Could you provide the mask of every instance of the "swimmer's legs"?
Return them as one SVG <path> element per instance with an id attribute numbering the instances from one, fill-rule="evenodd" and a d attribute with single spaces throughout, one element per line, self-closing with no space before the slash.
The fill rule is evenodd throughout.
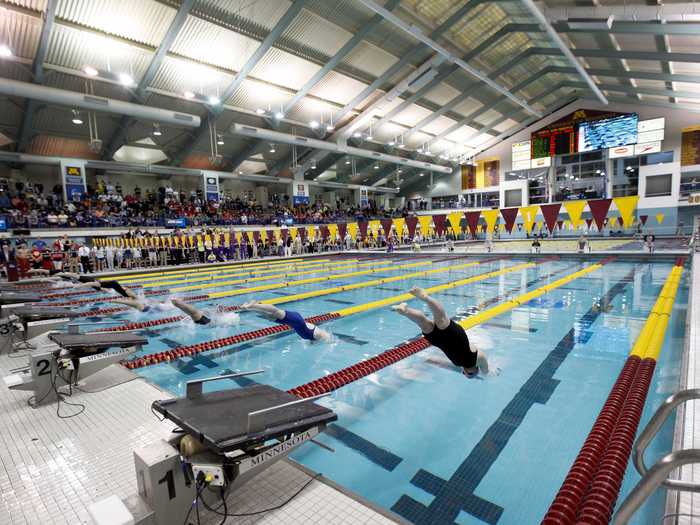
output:
<path id="1" fill-rule="evenodd" d="M 250 310 L 265 314 L 277 320 L 282 320 L 286 316 L 285 311 L 274 306 L 274 305 L 258 303 L 257 301 L 250 301 L 245 303 L 240 306 L 241 310 Z"/>
<path id="2" fill-rule="evenodd" d="M 126 298 L 137 299 L 137 296 L 130 290 L 126 289 L 117 281 L 113 281 L 104 281 L 100 282 L 101 288 L 104 289 L 113 289 L 123 297 Z"/>
<path id="3" fill-rule="evenodd" d="M 202 319 L 205 315 L 202 311 L 191 305 L 186 303 L 180 299 L 175 298 L 171 300 L 172 304 L 179 309 L 189 316 L 192 320 L 196 322 Z"/>
<path id="4" fill-rule="evenodd" d="M 109 299 L 105 301 L 115 303 L 122 304 L 143 312 L 146 308 L 146 304 L 140 300 L 129 298 L 121 297 L 119 298 Z"/>
<path id="5" fill-rule="evenodd" d="M 485 375 L 489 373 L 489 367 L 487 355 L 481 350 L 477 350 L 477 355 L 476 366 L 478 366 L 480 372 Z"/>
<path id="6" fill-rule="evenodd" d="M 425 290 L 419 287 L 414 287 L 408 292 L 410 293 L 427 304 L 431 310 L 433 315 L 433 320 L 436 327 L 441 330 L 447 328 L 450 323 L 450 319 L 440 302 L 429 296 Z"/>
<path id="7" fill-rule="evenodd" d="M 393 310 L 409 319 L 419 326 L 423 333 L 431 333 L 435 326 L 435 323 L 430 319 L 421 311 L 408 307 L 406 303 L 402 303 L 392 307 Z"/>

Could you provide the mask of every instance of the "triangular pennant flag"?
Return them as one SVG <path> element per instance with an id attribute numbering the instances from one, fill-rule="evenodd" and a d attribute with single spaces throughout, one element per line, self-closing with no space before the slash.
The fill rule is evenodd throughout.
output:
<path id="1" fill-rule="evenodd" d="M 307 228 L 303 228 L 301 227 L 299 228 L 298 228 L 297 232 L 303 242 L 305 242 L 308 238 L 308 232 Z M 286 236 L 285 234 L 284 239 L 286 242 Z"/>
<path id="2" fill-rule="evenodd" d="M 582 200 L 578 200 L 574 201 L 568 201 L 564 203 L 564 207 L 569 215 L 569 218 L 575 230 L 578 228 L 581 222 L 581 215 L 586 204 L 586 201 Z"/>
<path id="3" fill-rule="evenodd" d="M 365 239 L 367 236 L 367 232 L 369 223 L 366 221 L 360 221 L 359 224 L 359 229 L 362 239 Z"/>
<path id="4" fill-rule="evenodd" d="M 587 218 L 586 220 L 585 218 L 586 225 L 587 223 L 587 227 L 590 231 L 590 229 L 593 223 L 593 219 L 591 218 Z"/>
<path id="5" fill-rule="evenodd" d="M 404 218 L 396 218 L 392 220 L 396 231 L 396 234 L 398 238 L 402 238 L 404 230 L 405 220 Z"/>
<path id="6" fill-rule="evenodd" d="M 438 237 L 442 236 L 445 230 L 446 215 L 443 214 L 433 215 L 433 221 L 435 226 L 435 230 Z"/>
<path id="7" fill-rule="evenodd" d="M 257 244 L 260 239 L 260 232 L 259 230 L 255 230 L 254 232 L 253 230 L 253 239 L 256 244 Z"/>
<path id="8" fill-rule="evenodd" d="M 286 228 L 282 228 L 280 231 L 280 237 L 286 242 L 287 237 L 290 235 L 290 231 Z M 303 228 L 300 229 L 296 231 L 299 233 L 299 230 L 303 230 Z"/>
<path id="9" fill-rule="evenodd" d="M 390 236 L 393 223 L 392 219 L 381 219 L 380 223 L 381 223 L 384 233 L 385 237 L 389 237 Z"/>
<path id="10" fill-rule="evenodd" d="M 486 222 L 487 228 L 487 232 L 493 232 L 498 218 L 499 213 L 499 209 L 491 209 L 489 210 L 481 210 L 481 214 L 484 218 Z"/>
<path id="11" fill-rule="evenodd" d="M 505 221 L 505 230 L 509 233 L 511 233 L 518 213 L 518 208 L 504 208 L 499 211 L 503 217 Z"/>
<path id="12" fill-rule="evenodd" d="M 311 242 L 311 240 L 315 240 L 316 234 L 316 228 L 313 226 L 307 226 L 306 229 L 307 237 Z"/>
<path id="13" fill-rule="evenodd" d="M 464 213 L 467 225 L 472 234 L 476 234 L 480 216 L 481 216 L 481 211 L 469 211 Z"/>
<path id="14" fill-rule="evenodd" d="M 329 237 L 330 233 L 328 228 L 327 225 L 321 225 L 319 228 L 321 239 L 325 240 Z"/>
<path id="15" fill-rule="evenodd" d="M 339 237 L 342 240 L 344 240 L 347 233 L 347 224 L 345 223 L 338 223 L 337 226 Z"/>
<path id="16" fill-rule="evenodd" d="M 422 215 L 418 217 L 418 221 L 420 225 L 421 231 L 421 235 L 424 237 L 428 236 L 430 232 L 430 227 L 432 220 L 432 216 L 428 215 Z"/>
<path id="17" fill-rule="evenodd" d="M 648 215 L 641 215 L 640 214 L 639 219 L 642 225 L 645 225 L 647 221 L 648 217 Z"/>
<path id="18" fill-rule="evenodd" d="M 618 197 L 613 199 L 620 215 L 620 223 L 626 227 L 631 227 L 633 220 L 633 214 L 640 196 L 636 195 L 634 196 Z"/>
<path id="19" fill-rule="evenodd" d="M 410 216 L 405 218 L 408 230 L 408 234 L 410 239 L 413 239 L 415 235 L 416 227 L 418 222 L 418 218 L 414 216 Z"/>
<path id="20" fill-rule="evenodd" d="M 377 236 L 379 228 L 381 224 L 379 220 L 372 220 L 368 222 L 369 228 L 369 229 L 373 234 L 376 239 L 376 235 Z"/>
<path id="21" fill-rule="evenodd" d="M 656 219 L 658 224 L 662 224 L 665 216 L 663 213 L 657 213 L 656 215 Z"/>
<path id="22" fill-rule="evenodd" d="M 561 208 L 561 203 L 554 203 L 550 204 L 540 205 L 540 211 L 544 217 L 544 221 L 551 235 L 556 224 L 557 219 Z"/>
<path id="23" fill-rule="evenodd" d="M 264 243 L 268 238 L 267 231 L 265 230 L 261 230 L 260 233 L 260 237 L 263 242 Z"/>
<path id="24" fill-rule="evenodd" d="M 558 220 L 557 223 L 557 225 L 560 231 L 563 227 L 564 221 L 562 220 Z"/>
<path id="25" fill-rule="evenodd" d="M 519 208 L 520 213 L 523 220 L 523 225 L 527 234 L 531 233 L 536 218 L 538 206 L 533 204 L 532 206 L 524 207 Z"/>
<path id="26" fill-rule="evenodd" d="M 612 200 L 610 199 L 598 199 L 596 200 L 589 200 L 588 203 L 590 210 L 597 227 L 599 231 L 602 231 L 604 223 L 603 222 L 606 217 L 610 207 Z"/>
<path id="27" fill-rule="evenodd" d="M 462 230 L 461 222 L 463 218 L 463 212 L 453 212 L 448 215 L 448 220 L 450 224 L 455 235 L 461 234 Z"/>
<path id="28" fill-rule="evenodd" d="M 347 225 L 347 229 L 353 241 L 356 240 L 358 231 L 358 223 L 348 223 Z"/>
<path id="29" fill-rule="evenodd" d="M 338 225 L 336 224 L 328 224 L 327 227 L 329 234 L 330 238 L 334 241 L 336 239 L 338 232 Z"/>

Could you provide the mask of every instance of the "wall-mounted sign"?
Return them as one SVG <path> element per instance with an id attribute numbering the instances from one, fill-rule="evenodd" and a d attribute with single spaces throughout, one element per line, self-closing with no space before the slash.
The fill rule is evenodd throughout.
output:
<path id="1" fill-rule="evenodd" d="M 649 131 L 658 130 L 663 130 L 665 127 L 665 120 L 664 116 L 659 118 L 651 119 L 649 120 L 639 121 L 638 126 L 638 132 L 641 133 Z"/>
<path id="2" fill-rule="evenodd" d="M 635 155 L 635 147 L 632 145 L 625 146 L 620 146 L 608 149 L 608 155 L 610 159 L 626 157 L 630 157 Z"/>
<path id="3" fill-rule="evenodd" d="M 528 169 L 530 168 L 531 141 L 524 141 L 512 144 L 512 170 L 514 171 Z"/>
<path id="4" fill-rule="evenodd" d="M 652 130 L 639 133 L 638 136 L 637 143 L 640 144 L 659 141 L 664 140 L 664 128 L 659 130 Z"/>
<path id="5" fill-rule="evenodd" d="M 688 198 L 688 202 L 689 204 L 700 205 L 700 193 L 692 193 L 694 194 L 690 194 Z"/>
<path id="6" fill-rule="evenodd" d="M 218 174 L 212 172 L 204 171 L 202 172 L 203 178 L 204 194 L 206 198 L 206 201 L 218 201 L 220 198 L 220 194 L 219 179 Z"/>
<path id="7" fill-rule="evenodd" d="M 75 202 L 81 200 L 86 191 L 85 170 L 85 162 L 77 159 L 67 159 L 61 162 L 61 171 L 63 182 L 65 200 Z"/>
<path id="8" fill-rule="evenodd" d="M 291 183 L 293 188 L 292 187 L 293 202 L 295 205 L 302 204 L 309 204 L 310 200 L 309 191 L 308 192 L 309 187 L 305 182 L 295 181 Z"/>
<path id="9" fill-rule="evenodd" d="M 551 166 L 551 157 L 539 157 L 541 158 L 532 159 L 531 164 L 531 168 L 542 168 Z"/>
<path id="10" fill-rule="evenodd" d="M 653 153 L 657 153 L 661 151 L 661 144 L 660 140 L 655 142 L 635 144 L 634 150 L 635 150 L 634 155 L 640 155 Z"/>

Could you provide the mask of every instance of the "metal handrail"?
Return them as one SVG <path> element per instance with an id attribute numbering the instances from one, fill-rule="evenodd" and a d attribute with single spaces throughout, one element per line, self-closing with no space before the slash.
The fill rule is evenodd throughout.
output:
<path id="1" fill-rule="evenodd" d="M 688 389 L 676 393 L 668 397 L 657 410 L 641 433 L 634 446 L 633 453 L 633 461 L 636 468 L 643 479 L 647 474 L 648 470 L 644 462 L 644 454 L 648 446 L 677 406 L 693 400 L 700 399 L 700 389 Z M 678 480 L 667 479 L 662 483 L 666 488 L 683 491 L 700 492 L 700 483 L 685 482 Z"/>
<path id="2" fill-rule="evenodd" d="M 653 465 L 627 496 L 621 505 L 614 518 L 613 525 L 624 525 L 628 524 L 630 520 L 639 508 L 656 489 L 667 481 L 668 475 L 676 468 L 689 464 L 696 463 L 700 463 L 700 449 L 685 449 L 668 454 Z"/>

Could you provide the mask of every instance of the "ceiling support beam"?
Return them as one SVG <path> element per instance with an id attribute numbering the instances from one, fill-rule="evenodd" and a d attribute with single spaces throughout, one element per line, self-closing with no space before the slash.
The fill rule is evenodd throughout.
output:
<path id="1" fill-rule="evenodd" d="M 164 37 L 154 54 L 145 73 L 139 82 L 132 96 L 132 100 L 139 103 L 145 103 L 146 99 L 146 91 L 152 82 L 169 50 L 183 26 L 194 3 L 194 0 L 183 0 Z M 115 153 L 125 141 L 128 130 L 135 121 L 127 116 L 123 116 L 111 138 L 107 141 L 102 157 L 104 159 L 111 159 Z"/>
<path id="2" fill-rule="evenodd" d="M 549 36 L 551 40 L 555 45 L 570 62 L 584 81 L 588 84 L 590 88 L 598 100 L 604 104 L 608 104 L 607 99 L 599 89 L 594 81 L 561 38 L 537 6 L 533 0 L 520 0 L 525 7 L 538 22 Z"/>
<path id="3" fill-rule="evenodd" d="M 373 11 L 381 15 L 386 19 L 402 30 L 430 47 L 449 61 L 479 80 L 491 88 L 506 96 L 516 104 L 522 107 L 531 114 L 541 117 L 542 113 L 533 108 L 524 101 L 514 95 L 506 88 L 496 82 L 477 69 L 469 65 L 462 59 L 455 56 L 450 52 L 432 39 L 425 35 L 417 28 L 405 22 L 397 16 L 388 11 L 376 3 L 372 0 L 357 0 L 361 3 Z"/>
<path id="4" fill-rule="evenodd" d="M 583 33 L 587 34 L 596 33 L 629 34 L 662 35 L 680 35 L 697 36 L 700 32 L 700 23 L 671 23 L 659 24 L 653 21 L 636 22 L 632 21 L 614 21 L 610 29 L 602 27 L 592 27 L 572 28 L 566 20 L 553 22 L 553 27 L 560 33 Z"/>
<path id="5" fill-rule="evenodd" d="M 43 65 L 47 54 L 50 35 L 54 24 L 56 11 L 58 0 L 48 0 L 43 24 L 36 53 L 32 66 L 33 82 L 40 85 L 44 83 L 44 70 Z M 27 99 L 25 103 L 22 120 L 19 131 L 17 143 L 17 151 L 24 151 L 32 138 L 33 128 L 33 121 L 35 113 L 39 106 L 36 100 Z"/>
<path id="6" fill-rule="evenodd" d="M 281 36 L 304 6 L 307 0 L 294 0 L 285 13 L 266 37 L 220 96 L 221 104 L 211 108 L 210 113 L 191 139 L 186 143 L 173 161 L 173 164 L 179 164 L 191 153 L 196 146 L 209 132 L 209 125 L 215 123 L 224 111 L 223 105 L 235 92 L 267 52 Z"/>

